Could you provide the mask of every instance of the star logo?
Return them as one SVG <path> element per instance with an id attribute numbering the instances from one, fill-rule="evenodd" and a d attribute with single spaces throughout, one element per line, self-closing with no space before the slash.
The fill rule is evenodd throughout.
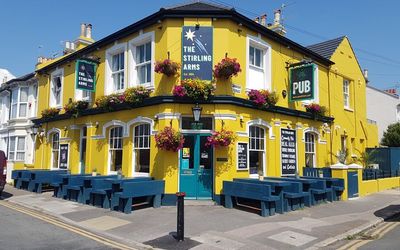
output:
<path id="1" fill-rule="evenodd" d="M 195 36 L 195 31 L 192 32 L 190 28 L 189 31 L 186 32 L 185 36 L 187 39 L 188 41 L 190 39 L 193 43 L 193 39 Z"/>

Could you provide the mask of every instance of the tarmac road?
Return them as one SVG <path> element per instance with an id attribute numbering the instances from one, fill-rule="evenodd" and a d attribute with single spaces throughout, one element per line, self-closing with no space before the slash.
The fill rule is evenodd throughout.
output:
<path id="1" fill-rule="evenodd" d="M 36 218 L 25 213 L 22 213 L 12 208 L 4 206 L 2 202 L 0 205 L 0 249 L 47 249 L 51 250 L 62 249 L 94 249 L 98 250 L 103 249 L 119 249 L 88 238 L 82 235 L 45 221 L 45 220 Z"/>

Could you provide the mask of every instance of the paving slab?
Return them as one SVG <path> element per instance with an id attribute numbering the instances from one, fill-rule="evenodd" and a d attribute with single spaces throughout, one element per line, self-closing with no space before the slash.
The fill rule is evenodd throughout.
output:
<path id="1" fill-rule="evenodd" d="M 299 249 L 311 249 L 324 248 L 331 243 L 367 228 L 400 211 L 400 190 L 396 189 L 374 194 L 354 200 L 327 203 L 316 206 L 269 217 L 262 217 L 256 212 L 243 211 L 243 209 L 226 209 L 221 206 L 210 204 L 202 204 L 198 201 L 189 201 L 189 205 L 185 205 L 185 237 L 199 243 L 189 247 L 196 249 L 289 249 L 295 247 Z M 176 231 L 176 207 L 168 206 L 157 208 L 150 207 L 134 210 L 132 214 L 126 214 L 81 204 L 52 197 L 51 193 L 37 194 L 22 192 L 11 187 L 7 187 L 6 192 L 10 194 L 6 199 L 10 202 L 21 204 L 51 214 L 96 232 L 101 231 L 121 239 L 136 242 L 153 244 L 154 247 L 162 248 L 165 241 L 165 248 L 170 247 L 169 236 Z"/>

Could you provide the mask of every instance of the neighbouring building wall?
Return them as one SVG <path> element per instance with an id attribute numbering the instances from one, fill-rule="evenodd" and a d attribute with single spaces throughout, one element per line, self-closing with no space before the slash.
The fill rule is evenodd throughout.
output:
<path id="1" fill-rule="evenodd" d="M 367 84 L 366 92 L 367 108 L 367 118 L 376 122 L 378 127 L 378 137 L 379 143 L 382 138 L 384 133 L 389 125 L 395 123 L 399 121 L 399 115 L 400 101 L 398 96 L 386 92 L 378 89 Z"/>

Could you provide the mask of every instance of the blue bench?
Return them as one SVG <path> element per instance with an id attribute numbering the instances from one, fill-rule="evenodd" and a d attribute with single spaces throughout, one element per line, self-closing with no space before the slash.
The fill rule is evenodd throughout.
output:
<path id="1" fill-rule="evenodd" d="M 118 175 L 106 175 L 102 176 L 84 176 L 83 179 L 83 184 L 80 189 L 80 193 L 79 195 L 80 199 L 79 202 L 83 204 L 89 204 L 90 202 L 90 194 L 93 189 L 92 184 L 93 181 L 96 180 L 105 181 L 105 179 L 115 179 L 119 178 Z"/>
<path id="2" fill-rule="evenodd" d="M 225 197 L 225 208 L 233 208 L 233 204 L 232 197 L 238 198 L 242 198 L 260 201 L 261 203 L 261 216 L 265 217 L 275 214 L 276 203 L 280 200 L 280 197 L 271 194 L 271 186 L 263 184 L 248 183 L 244 182 L 223 181 L 223 193 Z"/>
<path id="3" fill-rule="evenodd" d="M 83 175 L 72 175 L 68 177 L 68 184 L 64 185 L 63 190 L 63 198 L 66 199 L 70 200 L 73 199 L 78 202 L 80 202 L 82 200 L 82 196 L 81 189 L 84 184 L 84 178 L 87 176 Z M 65 197 L 64 195 L 65 193 Z"/>
<path id="4" fill-rule="evenodd" d="M 90 199 L 89 203 L 95 206 L 99 206 L 106 209 L 110 208 L 110 202 L 112 194 L 116 192 L 121 192 L 120 187 L 122 183 L 127 182 L 149 181 L 152 180 L 150 177 L 135 177 L 137 178 L 116 179 L 112 179 L 108 178 L 103 180 L 104 179 L 94 179 L 91 184 L 92 188 L 90 194 Z"/>
<path id="5" fill-rule="evenodd" d="M 48 185 L 52 184 L 53 176 L 60 174 L 66 174 L 68 170 L 49 170 L 47 171 L 32 171 L 31 174 L 31 179 L 29 183 L 28 190 L 32 192 L 34 192 L 41 193 L 44 185 Z"/>
<path id="6" fill-rule="evenodd" d="M 69 181 L 70 178 L 74 178 L 78 176 L 88 176 L 91 174 L 58 174 L 53 176 L 52 181 L 50 184 L 54 189 L 54 193 L 53 196 L 59 198 L 64 198 L 65 200 L 67 193 L 67 191 L 65 187 L 68 185 Z"/>
<path id="7" fill-rule="evenodd" d="M 44 171 L 44 169 L 37 169 L 33 170 L 13 170 L 12 172 L 12 176 L 11 176 L 14 181 L 14 186 L 19 189 L 23 188 L 28 189 L 30 178 L 31 180 L 31 172 L 36 171 Z"/>
<path id="8" fill-rule="evenodd" d="M 14 187 L 18 188 L 19 190 L 21 187 L 21 181 L 19 179 L 21 178 L 22 174 L 22 172 L 30 171 L 28 170 L 13 170 L 11 176 L 11 177 L 14 181 Z"/>
<path id="9" fill-rule="evenodd" d="M 110 204 L 112 210 L 118 210 L 128 214 L 132 212 L 132 206 L 134 198 L 143 197 L 151 197 L 153 201 L 153 207 L 161 207 L 161 197 L 164 193 L 165 185 L 165 180 L 150 180 L 152 181 L 127 182 L 123 182 L 121 187 L 123 191 L 114 193 Z"/>
<path id="10" fill-rule="evenodd" d="M 303 192 L 301 183 L 289 181 L 283 181 L 289 185 L 280 185 L 279 181 L 266 179 L 262 180 L 248 178 L 244 179 L 235 178 L 234 181 L 239 181 L 253 183 L 261 184 L 265 184 L 271 186 L 271 190 L 272 194 L 282 197 L 283 207 L 284 211 L 292 211 L 296 210 L 301 207 L 302 209 L 304 206 L 304 201 L 309 198 L 310 194 L 307 192 Z M 281 187 L 281 191 L 280 193 L 279 187 Z M 277 209 L 278 211 L 278 206 Z"/>
<path id="11" fill-rule="evenodd" d="M 308 192 L 310 195 L 308 200 L 306 200 L 306 206 L 309 206 L 314 205 L 326 200 L 326 198 L 331 199 L 331 197 L 332 189 L 326 187 L 326 182 L 325 180 L 317 179 L 306 179 L 291 177 L 269 177 L 266 179 L 279 180 L 284 180 L 302 183 L 303 187 L 303 192 Z"/>
<path id="12" fill-rule="evenodd" d="M 344 186 L 344 180 L 340 178 L 316 177 L 304 176 L 301 178 L 308 179 L 321 179 L 326 181 L 326 183 L 327 187 L 332 189 L 332 196 L 331 200 L 335 201 L 340 200 L 340 199 L 345 187 Z"/>

